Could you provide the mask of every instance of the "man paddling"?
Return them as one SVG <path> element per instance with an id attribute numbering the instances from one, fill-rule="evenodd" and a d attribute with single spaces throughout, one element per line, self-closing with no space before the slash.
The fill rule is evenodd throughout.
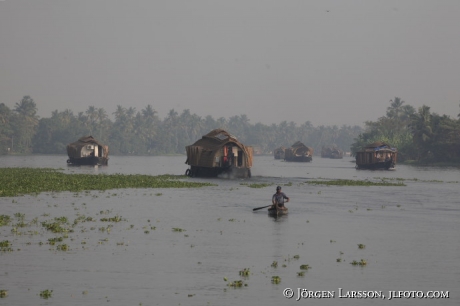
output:
<path id="1" fill-rule="evenodd" d="M 276 187 L 276 192 L 272 197 L 272 205 L 269 209 L 285 210 L 288 209 L 284 206 L 285 200 L 286 198 L 286 203 L 289 202 L 290 199 L 289 198 L 285 193 L 281 191 L 281 187 L 279 186 Z"/>

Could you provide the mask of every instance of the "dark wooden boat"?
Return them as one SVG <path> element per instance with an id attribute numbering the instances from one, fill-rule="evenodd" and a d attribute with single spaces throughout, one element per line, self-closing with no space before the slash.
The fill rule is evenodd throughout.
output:
<path id="1" fill-rule="evenodd" d="M 283 145 L 282 147 L 276 148 L 274 151 L 274 159 L 285 159 L 285 151 L 286 149 Z"/>
<path id="2" fill-rule="evenodd" d="M 312 162 L 313 148 L 308 147 L 299 141 L 298 141 L 290 147 L 285 150 L 285 161 L 290 162 Z"/>
<path id="3" fill-rule="evenodd" d="M 288 208 L 284 209 L 286 210 L 281 210 L 273 209 L 269 208 L 268 210 L 268 214 L 271 216 L 276 217 L 283 215 L 287 215 L 288 213 Z"/>
<path id="4" fill-rule="evenodd" d="M 185 175 L 192 177 L 212 177 L 235 178 L 250 178 L 253 158 L 253 148 L 250 146 L 246 146 L 239 142 L 236 137 L 221 129 L 215 129 L 201 138 L 192 145 L 186 146 L 187 158 L 186 163 L 191 167 L 185 171 Z"/>
<path id="5" fill-rule="evenodd" d="M 372 170 L 383 169 L 387 170 L 395 168 L 397 157 L 397 149 L 393 148 L 389 145 L 385 143 L 381 142 L 377 142 L 366 146 L 363 150 L 356 152 L 356 169 L 368 169 Z"/>
<path id="6" fill-rule="evenodd" d="M 321 157 L 324 158 L 338 159 L 342 159 L 343 157 L 343 151 L 338 148 L 334 146 L 330 147 L 325 147 L 323 146 L 321 153 Z"/>
<path id="7" fill-rule="evenodd" d="M 95 139 L 91 136 L 84 136 L 79 139 L 75 142 L 71 143 L 66 146 L 69 159 L 67 160 L 67 164 L 72 165 L 108 165 L 108 154 L 109 150 L 107 145 L 102 144 Z"/>

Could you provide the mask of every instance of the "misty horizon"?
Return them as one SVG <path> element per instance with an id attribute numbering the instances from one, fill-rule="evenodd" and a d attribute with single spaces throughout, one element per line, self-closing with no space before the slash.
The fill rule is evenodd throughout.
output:
<path id="1" fill-rule="evenodd" d="M 230 2 L 208 1 L 136 1 L 116 3 L 105 1 L 6 1 L 0 1 L 0 101 L 12 109 L 26 94 L 35 100 L 39 117 L 49 117 L 54 110 L 83 112 L 90 106 L 105 109 L 111 118 L 116 106 L 133 107 L 138 111 L 150 104 L 162 119 L 173 109 L 180 114 L 187 109 L 203 118 L 209 115 L 215 118 L 246 115 L 252 124 L 290 122 L 300 125 L 308 121 L 315 125 L 364 125 L 364 121 L 374 121 L 384 115 L 391 99 L 398 97 L 416 109 L 426 104 L 435 113 L 456 117 L 459 112 L 460 90 L 460 43 L 458 39 L 460 2 L 451 0 L 429 1 L 295 1 L 289 2 L 267 1 L 234 1 Z"/>

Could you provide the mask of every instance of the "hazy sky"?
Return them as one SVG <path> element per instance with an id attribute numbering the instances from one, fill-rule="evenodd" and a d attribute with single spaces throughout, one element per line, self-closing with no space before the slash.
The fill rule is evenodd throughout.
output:
<path id="1" fill-rule="evenodd" d="M 111 115 L 118 105 L 135 107 L 140 110 L 150 103 L 162 120 L 173 107 L 180 114 L 185 108 L 203 117 L 210 114 L 215 118 L 246 114 L 252 124 L 259 122 L 266 124 L 294 121 L 299 125 L 309 120 L 314 125 L 361 125 L 368 120 L 374 121 L 385 114 L 390 98 L 399 97 L 416 108 L 426 104 L 435 112 L 456 118 L 460 110 L 460 0 L 364 0 L 360 1 L 326 0 L 271 1 L 233 0 L 220 1 L 170 0 L 121 1 L 105 0 L 0 0 L 0 101 L 11 108 L 27 94 L 37 103 L 40 117 L 50 117 L 53 110 L 72 109 L 75 114 L 91 106 L 102 107 Z"/>

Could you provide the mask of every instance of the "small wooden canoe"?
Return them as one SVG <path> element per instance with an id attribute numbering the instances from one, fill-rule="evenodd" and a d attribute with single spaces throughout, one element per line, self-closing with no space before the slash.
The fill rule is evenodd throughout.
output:
<path id="1" fill-rule="evenodd" d="M 271 209 L 269 207 L 268 212 L 268 214 L 271 216 L 275 217 L 283 215 L 287 215 L 288 214 L 288 210 L 287 208 L 283 210 Z"/>

